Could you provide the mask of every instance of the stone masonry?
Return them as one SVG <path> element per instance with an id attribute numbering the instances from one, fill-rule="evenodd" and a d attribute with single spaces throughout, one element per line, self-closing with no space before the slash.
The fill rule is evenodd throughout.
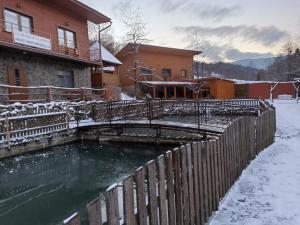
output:
<path id="1" fill-rule="evenodd" d="M 8 84 L 8 78 L 7 69 L 9 65 L 13 65 L 17 66 L 22 65 L 24 68 L 25 75 L 27 78 L 28 86 L 59 86 L 59 76 L 58 78 L 59 71 L 72 70 L 74 74 L 74 81 L 75 87 L 91 87 L 91 71 L 90 66 L 74 62 L 69 62 L 63 59 L 60 60 L 51 58 L 34 56 L 27 54 L 0 51 L 0 84 Z"/>

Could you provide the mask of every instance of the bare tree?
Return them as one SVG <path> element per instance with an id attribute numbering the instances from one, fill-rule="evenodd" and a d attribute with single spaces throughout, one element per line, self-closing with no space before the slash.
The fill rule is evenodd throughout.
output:
<path id="1" fill-rule="evenodd" d="M 131 54 L 133 59 L 132 64 L 128 71 L 129 77 L 131 79 L 134 81 L 134 92 L 135 98 L 137 95 L 137 83 L 139 79 L 138 74 L 138 70 L 141 68 L 151 71 L 151 76 L 155 75 L 155 69 L 147 67 L 139 58 L 139 50 L 140 44 L 151 42 L 147 39 L 148 33 L 146 27 L 146 23 L 143 21 L 142 16 L 140 9 L 135 6 L 134 5 L 132 0 L 130 0 L 120 5 L 119 10 L 121 13 L 122 21 L 126 29 L 125 36 L 124 34 L 123 41 L 125 43 L 131 43 L 131 48 L 127 54 Z"/>

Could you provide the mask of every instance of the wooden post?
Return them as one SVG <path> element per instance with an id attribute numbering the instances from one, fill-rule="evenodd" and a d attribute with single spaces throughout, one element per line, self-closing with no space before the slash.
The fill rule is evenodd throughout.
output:
<path id="1" fill-rule="evenodd" d="M 85 99 L 85 95 L 84 88 L 80 88 L 81 90 L 81 100 L 84 101 Z"/>
<path id="2" fill-rule="evenodd" d="M 186 99 L 187 95 L 186 91 L 186 87 L 184 85 L 184 99 Z"/>
<path id="3" fill-rule="evenodd" d="M 153 94 L 153 99 L 157 98 L 156 97 L 156 87 L 155 84 L 152 88 Z"/>
<path id="4" fill-rule="evenodd" d="M 134 195 L 133 182 L 133 178 L 134 177 L 130 176 L 123 181 L 123 206 L 124 210 L 125 222 L 127 224 L 135 225 L 136 224 L 134 208 Z"/>
<path id="5" fill-rule="evenodd" d="M 177 97 L 177 90 L 176 86 L 173 87 L 174 95 L 175 100 Z"/>
<path id="6" fill-rule="evenodd" d="M 53 98 L 52 91 L 51 87 L 48 87 L 47 90 L 47 101 L 49 102 L 53 101 Z"/>
<path id="7" fill-rule="evenodd" d="M 167 99 L 167 88 L 168 87 L 164 86 L 164 98 Z"/>
<path id="8" fill-rule="evenodd" d="M 69 134 L 69 113 L 67 108 L 65 117 L 65 121 L 67 128 L 67 134 Z"/>
<path id="9" fill-rule="evenodd" d="M 5 116 L 5 120 L 6 134 L 6 138 L 8 146 L 9 148 L 10 146 L 10 132 L 9 121 L 7 113 Z"/>
<path id="10" fill-rule="evenodd" d="M 87 208 L 87 212 L 88 222 L 89 225 L 95 225 L 102 224 L 102 217 L 101 206 L 101 202 L 100 198 L 96 198 L 96 199 L 92 201 L 92 202 L 88 204 L 86 208 Z"/>
<path id="11" fill-rule="evenodd" d="M 106 203 L 107 219 L 108 225 L 119 225 L 119 210 L 118 195 L 117 184 L 114 184 L 106 190 Z"/>

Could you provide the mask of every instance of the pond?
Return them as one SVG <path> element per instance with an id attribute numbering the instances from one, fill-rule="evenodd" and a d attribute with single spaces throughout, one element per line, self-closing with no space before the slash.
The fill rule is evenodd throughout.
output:
<path id="1" fill-rule="evenodd" d="M 34 154 L 30 154 L 0 161 L 0 225 L 57 225 L 75 211 L 84 210 L 85 205 L 99 195 L 102 197 L 105 190 L 111 184 L 122 180 L 140 166 L 153 159 L 165 151 L 174 148 L 165 146 L 159 147 L 152 145 L 122 144 L 99 144 L 95 142 L 89 142 L 81 143 L 76 142 L 71 144 L 50 148 L 45 151 Z"/>

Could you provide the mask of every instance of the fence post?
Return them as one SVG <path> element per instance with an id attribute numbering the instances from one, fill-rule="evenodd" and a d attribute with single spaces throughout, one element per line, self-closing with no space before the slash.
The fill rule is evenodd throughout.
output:
<path id="1" fill-rule="evenodd" d="M 9 121 L 7 113 L 5 116 L 5 125 L 6 129 L 5 134 L 6 132 L 6 138 L 9 149 L 10 147 L 10 132 Z"/>
<path id="2" fill-rule="evenodd" d="M 80 87 L 81 93 L 81 100 L 84 101 L 85 101 L 85 96 L 86 98 L 85 93 L 83 86 L 81 89 Z"/>
<path id="3" fill-rule="evenodd" d="M 49 102 L 53 101 L 53 98 L 52 91 L 51 87 L 47 87 L 47 101 Z"/>

